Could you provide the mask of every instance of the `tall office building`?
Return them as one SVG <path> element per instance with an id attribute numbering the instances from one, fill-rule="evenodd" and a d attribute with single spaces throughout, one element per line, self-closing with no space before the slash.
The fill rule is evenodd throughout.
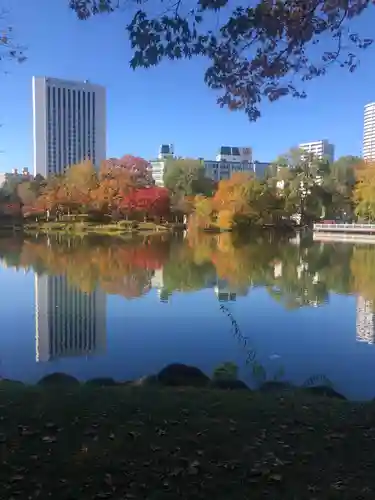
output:
<path id="1" fill-rule="evenodd" d="M 106 101 L 105 88 L 88 82 L 76 82 L 44 77 L 33 77 L 33 125 L 34 159 L 34 175 L 39 174 L 45 177 L 55 174 L 60 174 L 71 165 L 89 158 L 97 168 L 106 157 Z"/>
<path id="2" fill-rule="evenodd" d="M 327 139 L 311 142 L 299 144 L 299 148 L 307 152 L 305 153 L 313 154 L 316 158 L 321 159 L 325 159 L 330 162 L 334 162 L 334 154 L 335 148 L 333 144 L 329 143 Z"/>
<path id="3" fill-rule="evenodd" d="M 104 292 L 97 290 L 91 293 L 85 293 L 69 285 L 65 276 L 35 276 L 35 301 L 36 309 L 35 313 L 36 329 L 36 361 L 47 361 L 64 357 L 85 356 L 103 353 L 106 347 L 106 301 Z"/>
<path id="4" fill-rule="evenodd" d="M 363 145 L 363 156 L 364 160 L 369 161 L 375 160 L 375 102 L 366 105 L 364 109 L 364 122 Z"/>
<path id="5" fill-rule="evenodd" d="M 361 342 L 365 342 L 371 344 L 375 343 L 375 321 L 374 304 L 372 300 L 368 300 L 361 296 L 357 296 L 356 319 L 356 340 Z"/>

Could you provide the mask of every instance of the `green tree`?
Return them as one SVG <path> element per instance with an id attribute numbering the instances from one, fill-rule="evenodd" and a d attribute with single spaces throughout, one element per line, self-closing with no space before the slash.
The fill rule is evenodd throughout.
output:
<path id="1" fill-rule="evenodd" d="M 353 187 L 356 181 L 355 177 L 355 173 L 356 167 L 360 166 L 363 161 L 360 157 L 356 156 L 349 155 L 347 156 L 343 156 L 334 161 L 330 167 L 330 173 L 331 177 L 335 179 L 339 183 L 343 185 L 347 185 Z"/>
<path id="2" fill-rule="evenodd" d="M 343 1 L 321 0 L 302 2 L 298 0 L 270 1 L 266 0 L 238 1 L 230 5 L 229 0 L 198 0 L 191 2 L 181 0 L 168 5 L 160 1 L 160 8 L 155 8 L 155 2 L 143 2 L 126 26 L 133 51 L 130 63 L 132 68 L 156 66 L 166 59 L 189 59 L 195 56 L 205 56 L 210 63 L 204 77 L 207 85 L 219 93 L 218 102 L 220 106 L 235 110 L 244 110 L 251 120 L 256 120 L 260 115 L 259 106 L 263 99 L 273 101 L 283 96 L 306 97 L 305 91 L 298 88 L 296 81 L 298 77 L 305 81 L 324 74 L 338 61 L 351 72 L 357 67 L 356 49 L 363 49 L 371 45 L 372 40 L 363 38 L 347 26 L 361 14 L 367 12 L 372 2 L 360 0 Z M 87 19 L 94 15 L 117 12 L 121 15 L 125 12 L 126 0 L 69 0 L 69 5 L 76 13 L 79 19 Z M 329 37 L 331 44 L 316 44 L 324 37 Z"/>
<path id="3" fill-rule="evenodd" d="M 275 177 L 268 179 L 268 183 L 279 191 L 279 195 L 284 201 L 284 207 L 285 213 L 290 215 L 297 214 L 300 216 L 302 224 L 307 224 L 311 221 L 324 216 L 331 204 L 332 196 L 330 192 L 327 188 L 327 182 L 329 174 L 329 165 L 327 161 L 317 159 L 313 155 L 304 153 L 301 149 L 292 149 L 284 155 L 280 157 L 274 162 L 275 168 Z"/>
<path id="4" fill-rule="evenodd" d="M 190 159 L 174 159 L 168 160 L 165 167 L 164 180 L 164 184 L 177 199 L 187 196 L 201 195 L 208 196 L 212 195 L 214 187 L 213 181 L 205 176 L 204 166 L 200 160 Z"/>

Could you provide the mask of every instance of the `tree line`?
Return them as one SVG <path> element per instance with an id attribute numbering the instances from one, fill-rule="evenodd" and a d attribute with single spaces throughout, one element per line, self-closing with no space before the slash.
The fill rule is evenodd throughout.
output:
<path id="1" fill-rule="evenodd" d="M 154 185 L 148 162 L 142 158 L 126 155 L 120 158 L 113 158 L 103 161 L 98 172 L 91 161 L 86 161 L 69 167 L 64 174 L 52 176 L 46 179 L 41 176 L 37 176 L 30 180 L 23 180 L 16 177 L 10 177 L 3 187 L 0 193 L 0 199 L 10 202 L 18 201 L 22 205 L 24 216 L 43 216 L 47 213 L 49 218 L 54 218 L 67 214 L 73 215 L 90 214 L 95 219 L 99 219 L 104 215 L 110 215 L 114 217 L 138 219 L 143 217 L 161 217 L 170 213 L 170 199 L 168 190 Z"/>
<path id="2" fill-rule="evenodd" d="M 287 308 L 296 308 L 327 303 L 331 292 L 342 294 L 358 294 L 375 303 L 375 253 L 371 245 L 324 244 L 316 245 L 308 238 L 302 240 L 300 245 L 295 245 L 284 239 L 263 235 L 250 241 L 241 239 L 231 232 L 218 235 L 199 235 L 190 231 L 187 238 L 162 236 L 155 238 L 141 238 L 125 243 L 112 240 L 110 246 L 105 240 L 50 238 L 48 244 L 45 237 L 33 238 L 0 238 L 0 258 L 8 265 L 32 270 L 39 274 L 64 275 L 72 286 L 88 294 L 98 287 L 110 294 L 122 295 L 127 298 L 138 297 L 151 291 L 151 280 L 156 270 L 162 274 L 161 296 L 167 298 L 176 291 L 191 291 L 214 287 L 220 282 L 224 283 L 226 288 L 239 296 L 248 295 L 253 287 L 264 287 L 272 298 Z"/>
<path id="3" fill-rule="evenodd" d="M 375 179 L 375 167 L 356 156 L 344 156 L 333 162 L 323 159 L 319 159 L 298 149 L 292 149 L 271 163 L 263 178 L 258 178 L 251 172 L 234 173 L 230 178 L 220 180 L 217 184 L 204 181 L 204 168 L 197 162 L 190 161 L 190 169 L 186 171 L 181 166 L 184 160 L 166 170 L 165 183 L 177 202 L 185 204 L 184 209 L 191 214 L 190 221 L 192 227 L 204 228 L 239 229 L 249 226 L 275 226 L 287 224 L 293 221 L 304 226 L 321 219 L 334 219 L 344 221 L 352 221 L 358 219 L 375 220 Z"/>
<path id="4" fill-rule="evenodd" d="M 375 221 L 375 169 L 373 163 L 365 163 L 361 158 L 354 156 L 345 156 L 332 163 L 318 159 L 297 149 L 293 149 L 273 161 L 263 178 L 258 178 L 250 172 L 235 173 L 228 178 L 215 182 L 206 176 L 203 162 L 195 159 L 171 159 L 166 162 L 164 172 L 164 187 L 156 186 L 153 181 L 151 164 L 142 158 L 129 155 L 105 160 L 97 171 L 90 160 L 69 167 L 64 174 L 44 179 L 40 174 L 30 179 L 10 176 L 0 191 L 0 204 L 20 202 L 26 215 L 48 214 L 51 218 L 66 214 L 91 214 L 95 219 L 107 214 L 115 218 L 174 220 L 188 215 L 191 228 L 240 229 L 247 226 L 281 225 L 295 221 L 303 226 L 320 219 L 333 219 L 345 221 L 362 220 Z"/>

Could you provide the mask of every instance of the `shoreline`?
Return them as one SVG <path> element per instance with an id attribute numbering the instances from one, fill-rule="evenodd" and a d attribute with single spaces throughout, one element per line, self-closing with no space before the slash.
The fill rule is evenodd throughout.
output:
<path id="1" fill-rule="evenodd" d="M 93 222 L 57 222 L 48 222 L 32 224 L 25 224 L 22 231 L 26 234 L 31 235 L 41 234 L 46 235 L 58 235 L 77 236 L 96 235 L 122 237 L 126 236 L 143 235 L 148 236 L 165 234 L 183 230 L 180 225 L 176 224 L 165 225 L 148 222 L 121 221 L 117 223 L 102 224 Z"/>

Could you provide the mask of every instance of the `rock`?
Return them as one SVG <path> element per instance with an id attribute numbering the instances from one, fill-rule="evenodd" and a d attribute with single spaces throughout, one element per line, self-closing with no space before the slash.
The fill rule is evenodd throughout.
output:
<path id="1" fill-rule="evenodd" d="M 212 381 L 211 386 L 211 387 L 220 389 L 229 390 L 236 390 L 241 389 L 250 390 L 250 389 L 243 381 L 239 380 L 227 379 L 228 380 L 222 379 L 217 379 Z"/>
<path id="2" fill-rule="evenodd" d="M 347 398 L 333 389 L 333 388 L 329 386 L 321 385 L 322 386 L 318 386 L 306 387 L 305 390 L 315 395 L 324 396 L 337 399 L 346 400 Z"/>
<path id="3" fill-rule="evenodd" d="M 262 392 L 280 392 L 289 390 L 293 388 L 293 387 L 289 382 L 273 381 L 266 381 L 258 388 Z"/>
<path id="4" fill-rule="evenodd" d="M 108 386 L 112 386 L 116 385 L 116 381 L 113 378 L 109 377 L 103 377 L 101 378 L 96 378 L 86 381 L 86 385 L 95 386 L 101 386 L 99 387 Z"/>
<path id="5" fill-rule="evenodd" d="M 190 386 L 199 387 L 204 386 L 208 384 L 210 380 L 208 376 L 203 373 L 199 368 L 192 366 L 181 364 L 175 363 L 177 364 L 170 364 L 165 367 L 158 373 L 157 378 L 160 383 L 164 385 L 171 386 Z"/>
<path id="6" fill-rule="evenodd" d="M 79 385 L 79 381 L 74 377 L 70 375 L 63 373 L 56 372 L 51 374 L 44 377 L 38 381 L 38 385 L 47 386 L 57 386 L 55 385 L 64 386 L 68 386 Z"/>

